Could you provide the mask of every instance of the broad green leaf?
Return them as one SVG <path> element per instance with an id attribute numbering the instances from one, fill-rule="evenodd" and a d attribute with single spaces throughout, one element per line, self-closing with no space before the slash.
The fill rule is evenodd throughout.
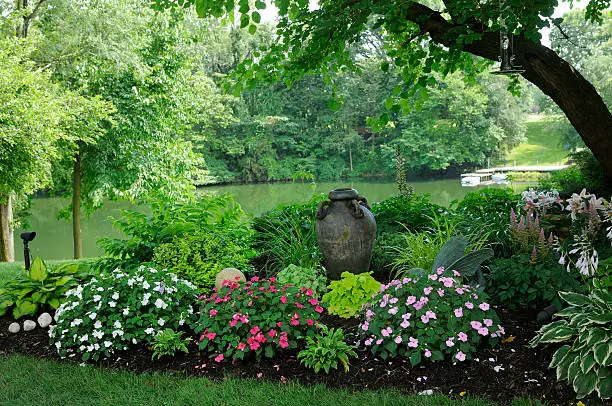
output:
<path id="1" fill-rule="evenodd" d="M 537 340 L 541 343 L 552 343 L 563 342 L 571 338 L 577 334 L 576 330 L 572 328 L 561 326 L 562 327 L 557 327 L 548 331 Z"/>
<path id="2" fill-rule="evenodd" d="M 60 302 L 59 299 L 55 298 L 52 298 L 48 300 L 48 304 L 52 309 L 56 309 L 60 306 Z"/>
<path id="3" fill-rule="evenodd" d="M 580 294 L 572 292 L 559 292 L 559 296 L 565 301 L 569 304 L 573 306 L 582 306 L 587 305 L 591 303 L 591 299 L 587 296 Z"/>
<path id="4" fill-rule="evenodd" d="M 585 355 L 581 357 L 581 371 L 585 374 L 589 372 L 593 367 L 595 364 L 595 359 L 593 353 L 589 351 Z"/>
<path id="5" fill-rule="evenodd" d="M 612 373 L 610 368 L 600 368 L 597 373 L 598 380 L 596 388 L 599 398 L 604 399 L 608 399 L 612 397 Z"/>
<path id="6" fill-rule="evenodd" d="M 576 307 L 572 306 L 571 306 L 557 312 L 552 316 L 555 317 L 563 317 L 572 316 L 580 312 L 580 309 Z"/>
<path id="7" fill-rule="evenodd" d="M 413 352 L 410 357 L 410 362 L 413 367 L 417 365 L 421 362 L 421 353 L 419 352 Z"/>
<path id="8" fill-rule="evenodd" d="M 55 280 L 54 285 L 58 286 L 62 286 L 69 282 L 74 280 L 73 276 L 67 275 L 60 278 L 56 281 Z"/>
<path id="9" fill-rule="evenodd" d="M 198 17 L 203 18 L 207 16 L 208 2 L 208 0 L 196 0 L 195 3 L 196 7 L 196 11 L 198 15 Z"/>
<path id="10" fill-rule="evenodd" d="M 15 306 L 13 310 L 13 315 L 15 319 L 19 318 L 26 315 L 34 315 L 38 309 L 38 305 L 29 301 L 18 301 Z"/>
<path id="11" fill-rule="evenodd" d="M 571 347 L 569 345 L 565 345 L 561 347 L 555 352 L 549 365 L 549 368 L 555 368 L 567 354 Z"/>
<path id="12" fill-rule="evenodd" d="M 562 359 L 558 365 L 556 371 L 557 380 L 559 381 L 568 380 L 568 373 L 570 365 L 579 357 L 579 353 L 573 351 L 569 351 Z"/>
<path id="13" fill-rule="evenodd" d="M 251 19 L 257 24 L 259 24 L 261 21 L 261 16 L 258 11 L 253 11 L 251 15 Z"/>
<path id="14" fill-rule="evenodd" d="M 39 281 L 43 281 L 47 278 L 47 273 L 46 266 L 40 257 L 36 257 L 32 264 L 29 272 L 29 276 L 32 280 Z"/>
<path id="15" fill-rule="evenodd" d="M 585 375 L 582 371 L 578 371 L 573 381 L 573 387 L 578 399 L 583 398 L 591 393 L 595 389 L 597 381 L 597 376 L 595 372 L 591 371 Z"/>
<path id="16" fill-rule="evenodd" d="M 593 347 L 593 351 L 595 360 L 599 365 L 604 365 L 605 360 L 609 358 L 609 357 L 612 352 L 612 340 L 605 342 L 601 342 L 597 344 Z"/>

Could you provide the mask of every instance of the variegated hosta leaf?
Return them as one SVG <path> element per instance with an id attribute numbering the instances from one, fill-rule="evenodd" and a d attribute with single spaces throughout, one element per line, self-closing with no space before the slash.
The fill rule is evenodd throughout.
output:
<path id="1" fill-rule="evenodd" d="M 561 347 L 554 353 L 554 354 L 552 359 L 549 365 L 549 368 L 553 368 L 557 366 L 568 353 L 571 347 L 569 345 L 565 345 Z"/>
<path id="2" fill-rule="evenodd" d="M 573 387 L 578 399 L 583 398 L 591 393 L 595 390 L 597 382 L 597 376 L 595 372 L 591 371 L 585 375 L 579 368 L 572 382 Z"/>
<path id="3" fill-rule="evenodd" d="M 561 299 L 565 301 L 572 306 L 579 306 L 579 307 L 590 304 L 593 301 L 589 297 L 584 295 L 572 292 L 558 292 Z"/>
<path id="4" fill-rule="evenodd" d="M 552 316 L 555 317 L 565 317 L 572 316 L 582 311 L 579 307 L 571 306 L 557 312 Z"/>
<path id="5" fill-rule="evenodd" d="M 597 373 L 598 382 L 597 383 L 596 388 L 599 398 L 604 399 L 610 399 L 612 396 L 612 368 L 600 368 Z"/>
<path id="6" fill-rule="evenodd" d="M 579 361 L 579 353 L 574 351 L 569 351 L 561 360 L 556 370 L 557 380 L 559 381 L 568 380 L 568 373 L 570 365 L 572 365 L 577 358 Z"/>
<path id="7" fill-rule="evenodd" d="M 595 345 L 593 349 L 594 357 L 596 362 L 600 365 L 604 365 L 605 360 L 609 358 L 612 351 L 612 341 L 606 342 L 601 342 Z"/>
<path id="8" fill-rule="evenodd" d="M 594 355 L 591 351 L 587 351 L 586 354 L 581 355 L 580 367 L 581 365 L 581 371 L 586 374 L 587 373 L 591 370 L 596 363 L 595 360 Z"/>
<path id="9" fill-rule="evenodd" d="M 573 337 L 577 334 L 577 330 L 573 328 L 564 326 L 560 326 L 555 328 L 548 331 L 539 338 L 539 343 L 554 343 L 563 342 Z"/>

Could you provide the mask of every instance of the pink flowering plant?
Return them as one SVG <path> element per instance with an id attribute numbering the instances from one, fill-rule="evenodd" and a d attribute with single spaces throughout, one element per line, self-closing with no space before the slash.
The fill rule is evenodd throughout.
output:
<path id="1" fill-rule="evenodd" d="M 239 283 L 235 281 L 225 281 L 220 289 L 214 289 L 212 295 L 199 298 L 203 301 L 199 320 L 193 328 L 199 336 L 199 348 L 208 352 L 217 363 L 227 359 L 242 359 L 249 354 L 254 354 L 258 360 L 262 355 L 273 357 L 276 351 L 295 348 L 308 336 L 312 337 L 317 331 L 319 318 L 323 308 L 311 289 L 291 285 L 277 286 L 275 278 L 263 279 L 254 276 L 250 281 Z"/>
<path id="2" fill-rule="evenodd" d="M 469 360 L 479 344 L 485 340 L 494 345 L 504 332 L 498 316 L 488 303 L 486 294 L 463 284 L 461 276 L 457 271 L 441 268 L 429 275 L 395 280 L 382 287 L 380 293 L 364 306 L 363 320 L 359 326 L 361 342 L 375 354 L 384 359 L 399 356 L 408 357 L 413 366 L 417 365 L 425 359 L 436 361 L 447 358 L 455 362 Z"/>

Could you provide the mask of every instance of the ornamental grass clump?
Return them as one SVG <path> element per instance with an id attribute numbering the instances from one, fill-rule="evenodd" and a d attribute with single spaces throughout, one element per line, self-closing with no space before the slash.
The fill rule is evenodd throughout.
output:
<path id="1" fill-rule="evenodd" d="M 418 365 L 425 358 L 434 361 L 450 359 L 454 362 L 470 359 L 479 344 L 485 340 L 494 345 L 504 332 L 497 315 L 487 302 L 486 293 L 476 291 L 462 283 L 461 275 L 457 271 L 440 268 L 435 272 L 425 277 L 397 279 L 382 287 L 380 293 L 364 306 L 364 318 L 359 327 L 361 342 L 375 354 L 384 359 L 399 356 L 408 357 L 413 366 Z"/>
<path id="2" fill-rule="evenodd" d="M 141 343 L 152 344 L 157 334 L 167 328 L 177 330 L 196 321 L 193 309 L 197 296 L 194 285 L 165 270 L 158 270 L 142 266 L 137 269 L 124 271 L 117 268 L 109 273 L 101 273 L 90 281 L 67 292 L 68 300 L 59 307 L 55 315 L 57 324 L 50 328 L 50 339 L 61 357 L 72 356 L 78 352 L 84 361 L 110 357 L 118 351 L 127 349 L 132 345 Z"/>
<path id="3" fill-rule="evenodd" d="M 275 278 L 264 279 L 254 278 L 242 284 L 235 281 L 224 281 L 222 288 L 217 290 L 210 296 L 202 296 L 203 304 L 201 308 L 199 321 L 194 325 L 194 330 L 199 335 L 200 349 L 208 352 L 217 363 L 227 359 L 241 359 L 252 353 L 258 360 L 263 355 L 273 357 L 278 350 L 296 348 L 305 337 L 314 335 L 318 327 L 318 319 L 323 309 L 310 288 L 288 285 L 277 287 Z"/>

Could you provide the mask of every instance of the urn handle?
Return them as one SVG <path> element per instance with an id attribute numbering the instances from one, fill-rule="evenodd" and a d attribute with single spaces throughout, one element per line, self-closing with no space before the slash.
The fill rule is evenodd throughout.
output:
<path id="1" fill-rule="evenodd" d="M 316 217 L 319 221 L 320 220 L 324 219 L 327 215 L 330 204 L 331 206 L 331 201 L 327 200 L 320 203 L 319 204 L 317 210 Z"/>

